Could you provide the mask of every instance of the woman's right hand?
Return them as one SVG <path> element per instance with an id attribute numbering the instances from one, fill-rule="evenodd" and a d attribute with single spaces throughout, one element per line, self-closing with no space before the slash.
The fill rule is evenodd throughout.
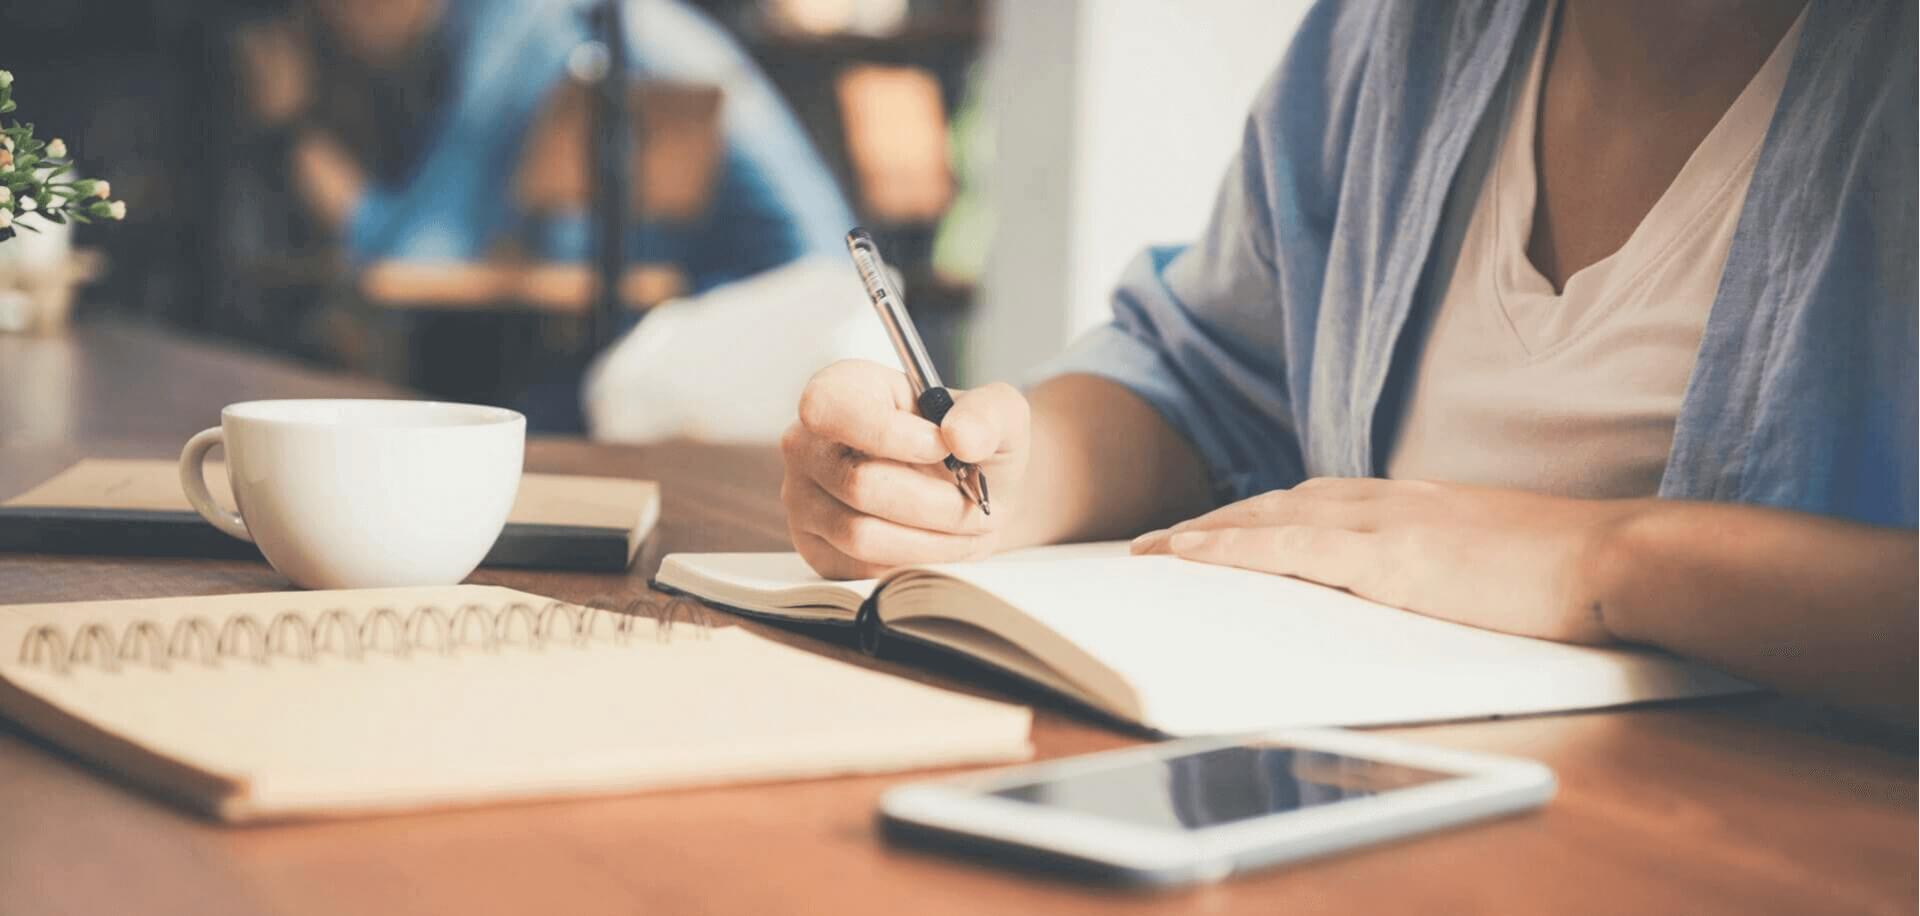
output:
<path id="1" fill-rule="evenodd" d="M 979 559 L 999 549 L 1010 520 L 1021 510 L 1022 485 L 1027 465 L 1030 421 L 1027 401 L 1017 390 L 1003 382 L 954 393 L 955 402 L 939 427 L 917 415 L 910 383 L 900 371 L 867 361 L 849 360 L 824 368 L 810 380 L 799 403 L 799 418 L 781 439 L 785 470 L 781 494 L 794 547 L 817 572 L 828 578 L 868 578 L 900 565 Z M 980 467 L 990 486 L 990 516 L 962 492 L 942 460 L 949 454 Z"/>

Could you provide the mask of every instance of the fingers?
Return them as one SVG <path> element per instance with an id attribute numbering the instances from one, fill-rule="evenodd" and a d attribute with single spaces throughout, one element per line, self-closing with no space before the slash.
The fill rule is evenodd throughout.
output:
<path id="1" fill-rule="evenodd" d="M 1169 530 L 1175 532 L 1221 528 L 1266 527 L 1293 524 L 1311 524 L 1347 528 L 1357 528 L 1371 521 L 1372 516 L 1364 497 L 1376 480 L 1362 479 L 1315 478 L 1288 490 L 1275 490 L 1228 505 L 1176 525 Z"/>
<path id="2" fill-rule="evenodd" d="M 1026 446 L 1031 413 L 1026 399 L 1013 387 L 1004 383 L 994 383 L 957 393 L 954 405 L 947 413 L 940 428 L 945 443 L 953 455 L 962 461 L 976 464 L 987 462 L 996 455 L 1019 450 Z"/>
<path id="3" fill-rule="evenodd" d="M 809 480 L 854 510 L 908 526 L 949 533 L 980 533 L 988 530 L 990 519 L 956 486 L 953 474 L 940 464 L 915 465 L 868 455 L 812 434 L 796 423 L 783 439 L 782 446 L 789 475 Z"/>
<path id="4" fill-rule="evenodd" d="M 798 410 L 800 424 L 814 436 L 850 447 L 866 454 L 917 464 L 939 463 L 949 451 L 940 435 L 939 428 L 913 413 L 910 385 L 900 372 L 866 361 L 850 360 L 836 363 L 816 373 L 803 391 Z"/>
<path id="5" fill-rule="evenodd" d="M 907 377 L 893 369 L 865 361 L 844 361 L 818 372 L 803 391 L 798 420 L 781 439 L 787 474 L 781 490 L 795 547 L 822 576 L 863 578 L 897 565 L 979 558 L 991 552 L 992 521 L 958 486 L 942 462 L 950 453 L 976 464 L 1026 448 L 1029 414 L 1025 399 L 1012 387 L 998 384 L 960 393 L 939 427 L 917 415 Z"/>
<path id="6" fill-rule="evenodd" d="M 833 443 L 814 438 L 792 465 L 842 503 L 855 510 L 904 525 L 938 532 L 973 534 L 987 532 L 991 520 L 957 487 L 953 474 L 942 465 L 915 465 L 864 455 Z"/>
<path id="7" fill-rule="evenodd" d="M 1172 554 L 1191 560 L 1301 578 L 1335 587 L 1362 591 L 1367 575 L 1379 565 L 1373 555 L 1377 536 L 1348 530 L 1301 526 L 1284 526 L 1260 528 L 1226 528 L 1178 533 L 1168 540 Z"/>
<path id="8" fill-rule="evenodd" d="M 828 569 L 845 574 L 917 563 L 949 562 L 984 557 L 992 551 L 990 542 L 986 536 L 943 533 L 907 526 L 857 511 L 843 504 L 810 479 L 788 475 L 782 494 L 796 546 L 815 537 L 840 556 L 827 558 L 816 543 L 801 551 L 822 575 L 833 575 Z M 814 563 L 809 550 L 823 556 L 823 563 Z"/>
<path id="9" fill-rule="evenodd" d="M 1165 553 L 1170 551 L 1169 539 L 1180 532 L 1229 528 L 1262 528 L 1295 525 L 1305 525 L 1361 532 L 1373 532 L 1379 520 L 1380 507 L 1372 500 L 1388 482 L 1369 478 L 1313 478 L 1287 490 L 1275 490 L 1239 501 L 1164 529 L 1143 534 L 1132 543 L 1133 553 Z"/>

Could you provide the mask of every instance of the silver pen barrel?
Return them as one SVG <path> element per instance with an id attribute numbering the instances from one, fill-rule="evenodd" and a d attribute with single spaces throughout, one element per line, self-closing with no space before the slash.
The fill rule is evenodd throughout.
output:
<path id="1" fill-rule="evenodd" d="M 916 397 L 926 390 L 943 387 L 940 377 L 906 310 L 903 297 L 894 285 L 891 276 L 878 254 L 877 247 L 871 237 L 863 230 L 856 229 L 847 235 L 848 248 L 872 304 L 881 320 L 911 383 Z"/>

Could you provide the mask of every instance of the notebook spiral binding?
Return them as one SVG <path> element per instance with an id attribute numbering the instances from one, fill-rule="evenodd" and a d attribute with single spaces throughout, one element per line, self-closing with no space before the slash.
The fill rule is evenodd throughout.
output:
<path id="1" fill-rule="evenodd" d="M 147 620 L 126 624 L 116 633 L 112 626 L 98 623 L 83 625 L 69 635 L 65 626 L 39 625 L 27 630 L 20 647 L 20 663 L 64 674 L 81 667 L 111 671 L 142 664 L 164 672 L 177 662 L 216 667 L 225 661 L 248 661 L 264 665 L 282 657 L 312 662 L 326 655 L 356 661 L 374 653 L 406 658 L 416 653 L 450 655 L 471 651 L 492 653 L 508 647 L 539 651 L 558 646 L 584 647 L 600 636 L 623 646 L 631 641 L 643 622 L 657 622 L 650 637 L 665 643 L 678 625 L 693 626 L 702 639 L 713 623 L 704 607 L 689 598 L 645 594 L 623 602 L 598 597 L 580 605 L 552 600 L 539 607 L 519 601 L 497 608 L 468 603 L 451 612 L 435 605 L 421 605 L 403 614 L 392 607 L 375 608 L 358 616 L 339 608 L 316 613 L 285 610 L 263 624 L 255 614 L 233 614 L 217 624 L 203 616 L 184 617 L 167 630 Z"/>

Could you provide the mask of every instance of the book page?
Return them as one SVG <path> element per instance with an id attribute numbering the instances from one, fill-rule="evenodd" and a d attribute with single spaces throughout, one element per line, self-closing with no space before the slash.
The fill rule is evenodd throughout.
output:
<path id="1" fill-rule="evenodd" d="M 689 594 L 704 601 L 732 609 L 799 620 L 851 622 L 858 608 L 872 592 L 878 580 L 828 580 L 818 576 L 797 553 L 678 553 L 665 556 L 654 580 L 657 586 Z"/>
<path id="2" fill-rule="evenodd" d="M 1169 733 L 1199 733 L 1293 726 L 1390 724 L 1588 707 L 1752 689 L 1731 677 L 1651 651 L 1580 647 L 1497 633 L 1401 611 L 1305 581 L 1165 557 L 1095 556 L 1031 565 L 985 563 L 938 566 L 890 580 L 880 602 L 884 621 L 905 628 L 914 616 L 960 618 L 994 632 L 1067 669 L 1062 673 L 1079 683 L 1099 685 L 1110 672 L 1137 693 L 1139 710 L 1111 709 Z M 922 580 L 932 576 L 960 580 L 998 600 L 973 598 Z M 1106 671 L 1071 670 L 1092 662 Z M 911 600 L 893 601 L 896 587 Z"/>
<path id="3" fill-rule="evenodd" d="M 932 688 L 764 640 L 738 628 L 677 627 L 664 639 L 651 621 L 632 617 L 624 635 L 604 613 L 588 639 L 575 640 L 567 630 L 538 631 L 547 600 L 504 589 L 467 587 L 300 593 L 0 608 L 0 705 L 28 695 L 66 718 L 29 717 L 30 727 L 108 766 L 137 776 L 153 767 L 140 754 L 102 752 L 79 733 L 86 727 L 102 730 L 143 752 L 217 777 L 238 790 L 205 806 L 231 819 L 332 814 L 683 785 L 1018 759 L 1027 755 L 1028 711 Z M 241 632 L 235 620 L 319 620 L 328 610 L 369 621 L 384 607 L 394 610 L 398 624 L 373 624 L 356 657 L 338 643 L 282 639 L 263 657 L 237 636 L 232 645 L 187 648 L 159 664 L 136 651 L 113 667 L 70 654 L 90 625 L 137 644 L 143 622 L 169 643 L 181 626 L 203 620 L 218 638 Z M 490 633 L 422 624 L 424 608 L 517 607 Z M 70 664 L 55 665 L 50 651 L 15 650 L 43 625 L 64 633 Z M 448 650 L 432 634 L 458 632 Z"/>
<path id="4" fill-rule="evenodd" d="M 762 553 L 677 553 L 666 556 L 656 577 L 656 583 L 723 606 L 751 612 L 807 620 L 849 620 L 877 585 L 878 579 L 830 580 L 817 575 L 797 553 Z M 976 565 L 1022 564 L 1079 557 L 1125 556 L 1126 542 L 1100 542 L 1083 544 L 1052 545 L 1007 552 Z"/>
<path id="5" fill-rule="evenodd" d="M 524 473 L 508 523 L 587 526 L 629 531 L 647 527 L 641 520 L 657 513 L 659 496 L 656 482 L 618 478 L 530 473 Z M 158 460 L 85 459 L 3 505 L 22 507 L 97 508 L 159 511 L 194 512 L 180 487 L 176 462 Z M 219 504 L 231 508 L 233 504 L 224 462 L 208 462 L 204 468 L 209 490 Z"/>

